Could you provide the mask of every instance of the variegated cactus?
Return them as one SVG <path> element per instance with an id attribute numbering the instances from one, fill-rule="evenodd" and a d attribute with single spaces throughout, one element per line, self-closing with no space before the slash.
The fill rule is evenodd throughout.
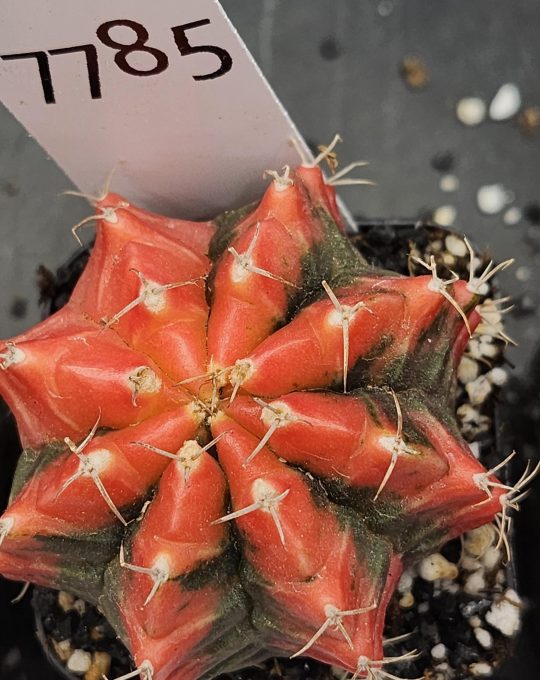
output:
<path id="1" fill-rule="evenodd" d="M 477 461 L 459 435 L 454 416 L 455 368 L 478 318 L 481 286 L 490 273 L 467 281 L 441 279 L 432 261 L 425 276 L 407 277 L 369 267 L 344 235 L 332 184 L 315 165 L 305 164 L 274 177 L 259 204 L 201 223 L 170 219 L 143 211 L 111 192 L 96 202 L 97 236 L 90 260 L 68 304 L 41 324 L 1 345 L 0 391 L 15 414 L 24 449 L 13 485 L 10 504 L 0 521 L 0 572 L 7 577 L 69 590 L 100 606 L 131 651 L 141 676 L 160 680 L 208 678 L 273 655 L 306 655 L 348 669 L 355 678 L 387 676 L 382 644 L 385 609 L 405 563 L 501 513 L 503 526 L 515 494 Z"/>

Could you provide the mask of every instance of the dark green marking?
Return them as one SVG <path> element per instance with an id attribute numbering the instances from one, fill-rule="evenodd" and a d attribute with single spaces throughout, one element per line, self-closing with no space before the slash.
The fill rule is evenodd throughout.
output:
<path id="1" fill-rule="evenodd" d="M 237 227 L 248 215 L 254 211 L 259 202 L 254 202 L 234 210 L 226 211 L 213 220 L 217 229 L 209 244 L 209 257 L 215 263 L 223 253 L 237 236 Z"/>
<path id="2" fill-rule="evenodd" d="M 63 588 L 93 603 L 97 603 L 99 597 L 102 591 L 104 574 L 108 564 L 114 555 L 118 554 L 123 528 L 119 523 L 116 526 L 101 528 L 92 533 L 82 533 L 78 535 L 62 536 L 37 536 L 36 540 L 41 544 L 44 551 L 51 554 L 61 556 L 60 569 L 58 577 L 58 583 Z"/>
<path id="3" fill-rule="evenodd" d="M 18 462 L 11 488 L 10 503 L 17 497 L 28 481 L 36 475 L 42 472 L 61 455 L 66 453 L 67 448 L 64 442 L 57 441 L 46 445 L 41 449 L 27 449 L 23 450 Z"/>

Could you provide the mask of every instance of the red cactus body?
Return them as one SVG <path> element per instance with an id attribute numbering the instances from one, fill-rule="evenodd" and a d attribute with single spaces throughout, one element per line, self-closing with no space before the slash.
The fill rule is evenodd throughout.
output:
<path id="1" fill-rule="evenodd" d="M 469 328 L 476 326 L 479 295 L 466 282 L 442 282 L 435 273 L 409 278 L 370 268 L 342 234 L 334 193 L 317 167 L 303 167 L 272 182 L 259 204 L 204 224 L 172 220 L 139 209 L 111 193 L 97 204 L 98 233 L 90 260 L 68 304 L 48 320 L 3 344 L 0 390 L 16 416 L 24 449 L 9 506 L 0 521 L 0 571 L 8 577 L 71 590 L 101 606 L 131 650 L 142 674 L 161 680 L 209 678 L 273 654 L 304 654 L 366 676 L 370 660 L 380 669 L 385 609 L 405 561 L 493 518 L 504 504 L 504 488 L 480 465 L 458 434 L 453 414 L 453 373 Z"/>

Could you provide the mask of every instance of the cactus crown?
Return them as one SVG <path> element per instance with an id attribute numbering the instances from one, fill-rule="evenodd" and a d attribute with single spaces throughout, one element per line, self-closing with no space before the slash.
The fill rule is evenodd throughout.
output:
<path id="1" fill-rule="evenodd" d="M 171 219 L 144 211 L 111 192 L 96 200 L 97 238 L 88 264 L 65 308 L 31 330 L 2 344 L 0 390 L 15 414 L 24 448 L 8 508 L 0 520 L 0 571 L 8 577 L 71 590 L 100 606 L 131 650 L 141 676 L 156 680 L 209 678 L 272 655 L 307 655 L 349 670 L 355 678 L 389 676 L 384 664 L 411 658 L 384 658 L 382 640 L 385 609 L 405 562 L 502 513 L 502 526 L 519 496 L 483 468 L 458 434 L 454 413 L 454 371 L 471 332 L 479 322 L 480 286 L 489 274 L 468 282 L 440 277 L 434 262 L 421 263 L 428 273 L 409 278 L 368 266 L 344 235 L 333 186 L 346 181 L 343 172 L 327 183 L 317 165 L 306 164 L 273 177 L 261 202 L 203 223 Z"/>

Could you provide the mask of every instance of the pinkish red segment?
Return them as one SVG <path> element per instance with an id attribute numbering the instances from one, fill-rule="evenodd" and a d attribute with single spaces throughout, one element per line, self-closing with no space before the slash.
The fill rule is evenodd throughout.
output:
<path id="1" fill-rule="evenodd" d="M 294 653 L 299 639 L 307 642 L 325 622 L 329 605 L 339 611 L 374 608 L 362 613 L 344 616 L 343 621 L 353 641 L 353 649 L 339 630 L 330 630 L 310 647 L 310 656 L 354 670 L 358 655 L 354 650 L 363 649 L 372 656 L 381 653 L 381 647 L 373 644 L 372 629 L 380 614 L 376 611 L 381 597 L 380 586 L 359 559 L 351 527 L 342 528 L 328 503 L 315 503 L 306 478 L 280 461 L 265 447 L 246 467 L 245 461 L 258 443 L 258 439 L 224 416 L 218 416 L 213 425 L 213 433 L 226 433 L 218 443 L 219 460 L 225 471 L 231 491 L 233 511 L 238 511 L 261 499 L 266 505 L 238 518 L 237 524 L 246 542 L 246 556 L 257 572 L 257 584 L 273 602 L 271 609 L 280 616 L 280 624 L 286 630 L 289 625 L 294 633 L 287 649 Z"/>
<path id="2" fill-rule="evenodd" d="M 329 298 L 325 297 L 300 311 L 291 322 L 273 334 L 246 357 L 247 375 L 241 383 L 243 389 L 253 394 L 269 397 L 274 397 L 300 389 L 310 389 L 327 387 L 340 382 L 343 376 L 344 350 L 342 318 Z M 399 324 L 403 304 L 400 295 L 386 295 L 375 293 L 341 295 L 338 290 L 338 298 L 341 304 L 352 307 L 361 301 L 365 306 L 359 309 L 350 320 L 348 364 L 351 368 L 363 357 L 375 350 L 383 335 L 392 338 L 392 330 Z"/>
<path id="3" fill-rule="evenodd" d="M 217 368 L 224 368 L 231 365 L 239 358 L 246 355 L 272 332 L 276 325 L 284 318 L 289 300 L 298 288 L 301 281 L 301 261 L 306 252 L 286 227 L 275 220 L 265 220 L 249 228 L 233 242 L 234 252 L 225 253 L 217 267 L 214 283 L 213 310 L 208 323 L 208 352 Z"/>
<path id="4" fill-rule="evenodd" d="M 342 233 L 345 233 L 345 226 L 337 204 L 337 199 L 335 190 L 324 181 L 324 177 L 319 167 L 299 166 L 295 172 L 296 178 L 302 183 L 309 195 L 311 203 L 329 216 L 336 224 Z"/>
<path id="5" fill-rule="evenodd" d="M 65 450 L 36 475 L 32 476 L 10 506 L 7 515 L 15 521 L 13 527 L 4 544 L 8 549 L 11 541 L 37 534 L 44 535 L 62 534 L 71 535 L 94 530 L 119 523 L 91 476 L 83 470 L 80 458 L 65 446 Z M 191 406 L 187 405 L 157 415 L 135 426 L 95 436 L 81 451 L 81 456 L 88 458 L 115 506 L 120 511 L 142 501 L 168 464 L 168 460 L 142 446 L 141 442 L 174 452 L 180 448 L 185 440 L 194 436 L 199 426 L 199 421 Z"/>
<path id="6" fill-rule="evenodd" d="M 97 205 L 98 210 L 110 208 L 119 212 L 120 219 L 124 218 L 118 230 L 122 232 L 126 241 L 147 241 L 157 245 L 160 240 L 163 242 L 172 241 L 191 249 L 202 255 L 207 254 L 210 241 L 215 233 L 215 225 L 210 221 L 192 221 L 172 218 L 145 210 L 128 202 L 124 197 L 109 192 Z"/>
<path id="7" fill-rule="evenodd" d="M 143 420 L 184 401 L 184 396 L 174 389 L 171 382 L 148 357 L 131 349 L 110 330 L 102 331 L 84 322 L 79 330 L 72 328 L 69 335 L 40 338 L 16 344 L 17 349 L 24 354 L 24 360 L 11 366 L 0 375 L 6 400 L 16 415 L 23 444 L 32 447 L 67 436 L 77 440 L 88 432 L 100 414 L 100 424 L 105 427 L 122 428 Z"/>
<path id="8" fill-rule="evenodd" d="M 141 664 L 149 660 L 158 671 L 158 678 L 167 678 L 179 668 L 183 668 L 189 678 L 197 678 L 209 663 L 196 651 L 220 615 L 220 601 L 224 594 L 223 588 L 212 584 L 196 589 L 182 587 L 181 579 L 221 555 L 228 542 L 229 526 L 212 524 L 225 512 L 226 483 L 220 467 L 208 453 L 203 452 L 191 462 L 188 476 L 179 461 L 169 463 L 161 479 L 157 495 L 144 516 L 132 540 L 129 553 L 129 563 L 148 568 L 162 569 L 163 581 L 156 584 L 156 578 L 144 573 L 138 573 L 120 565 L 118 584 L 120 591 L 115 595 L 121 603 L 121 615 L 128 634 L 136 663 Z M 195 668 L 190 672 L 185 668 L 191 664 Z"/>
<path id="9" fill-rule="evenodd" d="M 396 450 L 397 462 L 385 486 L 386 491 L 405 496 L 418 492 L 443 476 L 449 468 L 443 453 L 423 444 L 408 443 L 406 437 L 397 438 L 397 417 L 389 418 L 377 402 L 376 394 L 363 397 L 325 393 L 295 392 L 270 402 L 270 407 L 283 408 L 290 416 L 271 435 L 269 446 L 277 456 L 323 477 L 345 482 L 354 487 L 372 487 L 377 491 L 391 463 L 392 455 Z M 238 397 L 227 411 L 241 424 L 261 439 L 268 430 L 263 408 L 248 397 Z"/>

